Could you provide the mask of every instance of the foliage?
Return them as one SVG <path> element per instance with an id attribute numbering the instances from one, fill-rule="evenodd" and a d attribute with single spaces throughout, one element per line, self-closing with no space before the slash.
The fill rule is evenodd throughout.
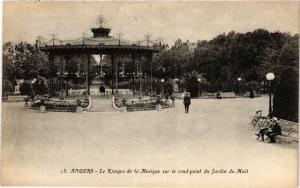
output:
<path id="1" fill-rule="evenodd" d="M 42 95 L 47 94 L 47 88 L 44 82 L 44 80 L 41 80 L 37 79 L 35 83 L 34 83 L 32 87 L 33 87 L 34 94 L 37 95 Z"/>
<path id="2" fill-rule="evenodd" d="M 7 79 L 3 79 L 2 82 L 2 95 L 5 96 L 9 95 L 10 94 L 14 91 L 14 87 L 11 81 Z"/>
<path id="3" fill-rule="evenodd" d="M 42 102 L 43 99 L 39 100 L 41 101 L 35 101 L 31 106 L 32 109 L 39 109 L 41 105 L 44 105 L 47 110 L 54 111 L 74 112 L 76 111 L 77 103 L 78 105 L 77 101 L 60 101 L 62 100 L 57 101 L 45 100 L 46 101 Z"/>
<path id="4" fill-rule="evenodd" d="M 167 82 L 164 83 L 164 93 L 165 97 L 168 97 L 172 95 L 173 93 L 173 88 L 171 84 L 167 81 Z"/>
<path id="5" fill-rule="evenodd" d="M 298 86 L 299 78 L 297 70 L 293 68 L 288 67 L 281 72 L 279 79 L 277 82 L 275 91 L 274 92 L 274 99 L 273 112 L 275 116 L 288 120 L 294 121 L 298 121 L 298 106 L 299 102 L 298 95 Z"/>
<path id="6" fill-rule="evenodd" d="M 23 82 L 20 86 L 20 90 L 19 88 L 21 95 L 26 95 L 31 96 L 32 94 L 32 89 L 31 84 L 27 82 Z"/>
<path id="7" fill-rule="evenodd" d="M 199 97 L 199 96 L 201 92 L 201 88 L 203 89 L 205 85 L 207 82 L 205 78 L 204 78 L 202 74 L 199 74 L 195 71 L 190 72 L 192 73 L 186 73 L 184 76 L 184 82 L 185 90 L 191 93 L 191 97 Z M 198 79 L 201 79 L 199 83 Z"/>
<path id="8" fill-rule="evenodd" d="M 194 50 L 191 49 L 188 42 L 182 42 L 179 38 L 172 47 L 165 49 L 157 54 L 154 59 L 155 68 L 155 72 L 161 73 L 155 77 L 167 77 L 171 78 L 176 77 L 180 79 L 186 74 L 192 74 L 192 72 L 196 72 L 206 78 L 207 82 L 205 89 L 209 92 L 215 92 L 221 90 L 226 92 L 236 90 L 237 86 L 236 78 L 240 77 L 245 81 L 238 87 L 248 90 L 255 82 L 255 87 L 265 80 L 266 73 L 271 71 L 279 75 L 283 67 L 298 67 L 298 60 L 299 62 L 298 52 L 299 34 L 292 36 L 286 33 L 276 32 L 272 33 L 263 29 L 259 29 L 243 34 L 232 31 L 227 34 L 222 34 L 217 36 L 211 40 L 207 41 L 198 41 L 197 46 Z M 192 78 L 193 83 L 187 83 L 192 91 L 196 90 L 196 82 Z M 246 83 L 252 83 L 249 85 Z"/>

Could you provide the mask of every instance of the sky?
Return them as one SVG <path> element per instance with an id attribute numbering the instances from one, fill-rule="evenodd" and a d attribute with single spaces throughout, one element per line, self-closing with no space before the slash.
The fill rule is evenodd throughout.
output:
<path id="1" fill-rule="evenodd" d="M 105 25 L 112 29 L 111 35 L 115 36 L 120 32 L 122 38 L 132 41 L 145 40 L 145 35 L 150 34 L 150 40 L 161 38 L 165 43 L 172 44 L 179 38 L 185 41 L 195 42 L 199 40 L 208 40 L 222 33 L 227 33 L 233 30 L 244 33 L 260 28 L 268 29 L 270 31 L 276 31 L 287 32 L 292 34 L 299 33 L 300 23 L 300 2 L 248 2 L 218 2 L 214 1 L 210 2 L 157 2 L 153 1 L 133 2 L 117 2 L 113 1 L 109 2 L 76 2 L 4 2 L 3 10 L 4 14 L 3 19 L 3 36 L 4 42 L 11 41 L 17 42 L 22 41 L 34 42 L 38 36 L 51 40 L 51 34 L 55 34 L 58 39 L 66 40 L 70 39 L 81 38 L 84 32 L 86 36 L 92 36 L 90 28 L 99 26 L 97 18 L 102 14 L 105 20 Z"/>

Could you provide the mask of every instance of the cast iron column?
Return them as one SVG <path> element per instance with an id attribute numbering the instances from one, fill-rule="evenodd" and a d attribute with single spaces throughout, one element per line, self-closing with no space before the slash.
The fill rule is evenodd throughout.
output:
<path id="1" fill-rule="evenodd" d="M 272 110 L 273 112 L 272 107 L 272 93 L 271 88 L 272 90 L 271 85 L 271 81 L 268 81 L 269 89 L 269 112 L 268 116 L 271 117 L 272 115 Z"/>
<path id="2" fill-rule="evenodd" d="M 118 92 L 118 64 L 119 58 L 115 58 L 117 59 L 115 65 L 116 63 L 116 68 L 115 75 L 116 73 L 115 77 L 116 81 L 115 79 L 116 83 L 116 92 Z"/>
<path id="3" fill-rule="evenodd" d="M 132 77 L 133 82 L 132 85 L 133 93 L 135 93 L 135 81 L 134 77 L 135 67 L 135 56 L 136 55 L 132 54 L 132 65 L 133 63 Z"/>
<path id="4" fill-rule="evenodd" d="M 90 95 L 90 81 L 89 77 L 90 65 L 90 55 L 88 55 L 88 58 L 87 71 L 86 77 L 87 81 L 87 94 Z"/>
<path id="5" fill-rule="evenodd" d="M 114 75 L 114 54 L 111 54 L 111 64 L 112 70 L 111 71 L 112 77 L 111 84 L 112 94 L 114 94 L 114 83 L 113 85 L 114 79 L 113 81 Z"/>
<path id="6" fill-rule="evenodd" d="M 50 97 L 54 96 L 51 94 L 53 94 L 52 87 L 53 83 L 51 82 L 53 82 L 52 73 L 52 69 L 54 58 L 54 54 L 50 52 L 49 53 L 49 83 L 48 81 L 49 86 L 48 84 L 49 90 L 49 97 Z"/>
<path id="7" fill-rule="evenodd" d="M 150 96 L 152 96 L 153 88 L 152 82 L 153 68 L 152 57 L 152 53 L 150 53 L 149 58 L 148 56 L 150 63 L 150 70 L 151 68 L 150 73 Z"/>
<path id="8" fill-rule="evenodd" d="M 66 96 L 69 96 L 68 90 L 69 90 L 68 82 L 69 80 L 68 81 L 69 77 L 69 71 L 66 75 Z M 68 55 L 65 57 L 66 61 L 66 66 L 68 66 L 69 60 L 69 56 Z"/>
<path id="9" fill-rule="evenodd" d="M 64 67 L 64 63 L 62 57 L 60 57 L 60 67 L 61 65 L 60 69 L 61 67 L 60 74 L 60 90 L 62 93 L 63 89 L 63 81 Z"/>

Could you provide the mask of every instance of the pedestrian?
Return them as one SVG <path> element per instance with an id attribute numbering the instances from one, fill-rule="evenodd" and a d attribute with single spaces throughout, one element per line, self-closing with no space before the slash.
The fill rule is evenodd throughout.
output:
<path id="1" fill-rule="evenodd" d="M 173 94 L 171 97 L 172 102 L 171 107 L 174 108 L 175 108 L 175 96 Z"/>
<path id="2" fill-rule="evenodd" d="M 255 93 L 254 90 L 250 90 L 250 98 L 254 98 L 255 97 Z"/>
<path id="3" fill-rule="evenodd" d="M 162 109 L 161 103 L 161 99 L 159 95 L 157 95 L 156 100 L 156 110 L 159 111 Z"/>
<path id="4" fill-rule="evenodd" d="M 190 97 L 190 93 L 189 92 L 185 92 L 184 98 L 183 102 L 185 107 L 185 113 L 189 113 L 189 107 L 191 103 Z"/>

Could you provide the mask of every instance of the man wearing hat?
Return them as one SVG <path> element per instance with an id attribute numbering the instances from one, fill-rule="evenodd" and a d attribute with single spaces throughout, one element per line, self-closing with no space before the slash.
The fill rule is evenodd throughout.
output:
<path id="1" fill-rule="evenodd" d="M 185 92 L 185 95 L 183 101 L 185 108 L 185 113 L 188 113 L 189 111 L 189 107 L 191 103 L 190 97 L 190 93 L 189 92 Z"/>
<path id="2" fill-rule="evenodd" d="M 270 140 L 273 144 L 275 141 L 275 136 L 279 134 L 281 134 L 281 129 L 279 125 L 278 124 L 278 119 L 275 117 L 273 117 L 273 118 L 269 120 L 268 126 L 265 127 L 267 128 L 260 129 L 259 133 L 255 134 L 257 137 L 257 141 L 260 137 L 261 138 L 263 142 L 264 140 L 264 135 L 267 135 L 270 139 Z M 271 139 L 270 137 L 271 135 Z"/>
<path id="3" fill-rule="evenodd" d="M 266 134 L 269 138 L 270 139 L 270 143 L 274 143 L 276 142 L 275 137 L 278 135 L 282 135 L 281 128 L 278 123 L 278 119 L 275 117 L 273 117 L 272 120 L 273 121 L 271 127 L 270 126 L 270 131 L 267 133 Z"/>

